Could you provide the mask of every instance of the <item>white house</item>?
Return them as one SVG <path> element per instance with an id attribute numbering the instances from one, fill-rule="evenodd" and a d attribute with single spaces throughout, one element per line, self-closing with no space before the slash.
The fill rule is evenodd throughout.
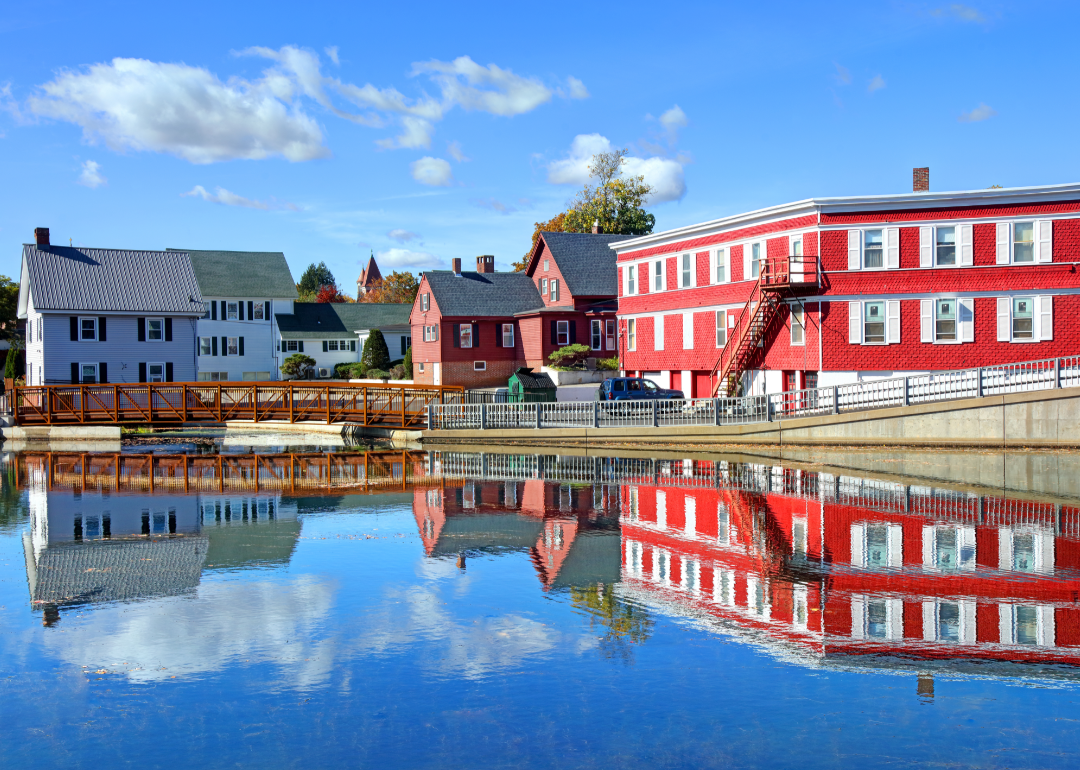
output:
<path id="1" fill-rule="evenodd" d="M 267 381 L 281 379 L 276 315 L 291 315 L 298 294 L 288 265 L 282 252 L 254 252 L 187 250 L 201 292 L 207 303 L 205 312 L 197 325 L 197 381 Z"/>
<path id="2" fill-rule="evenodd" d="M 299 351 L 315 359 L 315 376 L 320 377 L 332 377 L 335 364 L 358 362 L 365 342 L 372 331 L 378 329 L 383 333 L 392 361 L 401 360 L 411 344 L 409 317 L 411 310 L 411 304 L 369 303 L 295 303 L 292 315 L 279 314 L 277 318 L 279 341 L 279 354 L 284 358 Z"/>
<path id="3" fill-rule="evenodd" d="M 23 245 L 17 317 L 26 321 L 26 382 L 30 385 L 73 383 L 187 382 L 195 380 L 195 327 L 205 308 L 188 253 L 76 248 L 50 245 L 48 228 L 35 229 L 35 243 Z"/>

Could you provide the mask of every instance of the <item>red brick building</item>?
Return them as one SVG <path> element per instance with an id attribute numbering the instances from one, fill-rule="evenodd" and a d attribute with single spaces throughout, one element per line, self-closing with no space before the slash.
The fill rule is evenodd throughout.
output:
<path id="1" fill-rule="evenodd" d="M 616 307 L 617 282 L 615 256 L 610 246 L 628 236 L 573 233 L 541 233 L 524 273 L 495 273 L 493 255 L 478 256 L 476 272 L 462 272 L 457 259 L 453 270 L 425 272 L 411 314 L 414 373 L 415 382 L 470 387 L 503 386 L 518 367 L 526 366 L 538 369 L 548 363 L 548 355 L 566 345 L 580 343 L 590 346 L 596 359 L 616 356 Z"/>
<path id="2" fill-rule="evenodd" d="M 1080 184 L 940 193 L 921 190 L 901 195 L 810 199 L 616 243 L 619 277 L 619 345 L 623 370 L 652 376 L 660 385 L 683 389 L 688 397 L 706 397 L 719 392 L 773 393 L 921 373 L 1046 358 L 1076 353 L 1079 330 L 1070 320 L 1080 308 Z"/>

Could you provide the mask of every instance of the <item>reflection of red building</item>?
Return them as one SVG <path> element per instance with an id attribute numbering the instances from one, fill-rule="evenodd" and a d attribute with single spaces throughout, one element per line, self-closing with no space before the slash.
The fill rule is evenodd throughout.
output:
<path id="1" fill-rule="evenodd" d="M 1080 540 L 1077 536 L 1078 509 L 1052 505 L 761 466 L 741 466 L 739 484 L 728 486 L 726 463 L 668 462 L 665 474 L 622 489 L 623 589 L 631 596 L 741 632 L 755 633 L 770 643 L 793 645 L 800 655 L 829 658 L 870 654 L 925 659 L 1018 660 L 1080 664 Z M 720 475 L 719 484 L 694 486 L 692 478 Z M 755 492 L 738 491 L 731 486 L 761 489 Z"/>

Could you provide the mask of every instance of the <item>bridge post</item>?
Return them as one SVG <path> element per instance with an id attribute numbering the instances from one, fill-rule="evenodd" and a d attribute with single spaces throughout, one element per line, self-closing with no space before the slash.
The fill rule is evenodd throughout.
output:
<path id="1" fill-rule="evenodd" d="M 430 403 L 427 406 L 427 430 L 434 430 L 434 405 Z"/>
<path id="2" fill-rule="evenodd" d="M 1056 358 L 1055 357 L 1053 367 L 1053 382 L 1052 386 L 1054 390 L 1060 388 L 1060 372 L 1059 363 L 1060 359 Z"/>
<path id="3" fill-rule="evenodd" d="M 487 412 L 486 407 L 488 406 L 484 403 L 480 403 L 480 429 L 484 431 L 487 427 Z"/>
<path id="4" fill-rule="evenodd" d="M 717 427 L 721 426 L 722 422 L 721 417 L 721 409 L 720 398 L 713 398 L 714 418 L 714 425 Z"/>
<path id="5" fill-rule="evenodd" d="M 658 403 L 656 399 L 654 399 L 650 402 L 651 404 L 651 409 L 652 427 L 658 427 Z"/>
<path id="6" fill-rule="evenodd" d="M 598 401 L 593 401 L 593 429 L 599 429 L 600 425 L 600 419 L 601 403 Z"/>
<path id="7" fill-rule="evenodd" d="M 836 385 L 831 388 L 832 404 L 832 414 L 839 414 L 838 389 Z"/>
<path id="8" fill-rule="evenodd" d="M 977 397 L 981 397 L 984 395 L 983 382 L 983 370 L 980 366 L 980 368 L 976 369 L 977 383 Z"/>
<path id="9" fill-rule="evenodd" d="M 331 418 L 330 395 L 330 390 L 329 386 L 325 386 L 326 408 L 326 424 L 329 425 L 331 424 Z"/>
<path id="10" fill-rule="evenodd" d="M 908 377 L 903 377 L 903 389 L 902 406 L 910 406 L 910 385 Z M 981 395 L 981 376 L 980 378 L 979 395 Z"/>
<path id="11" fill-rule="evenodd" d="M 539 402 L 535 402 L 536 410 L 536 429 L 539 430 L 541 429 L 542 421 L 542 408 L 543 404 Z"/>

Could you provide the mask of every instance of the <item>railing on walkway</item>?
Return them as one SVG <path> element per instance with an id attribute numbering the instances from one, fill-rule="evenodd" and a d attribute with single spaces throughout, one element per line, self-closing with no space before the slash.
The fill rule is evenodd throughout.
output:
<path id="1" fill-rule="evenodd" d="M 14 388 L 15 419 L 19 425 L 56 425 L 146 423 L 185 423 L 239 421 L 277 421 L 293 423 L 342 423 L 378 427 L 420 428 L 425 425 L 428 405 L 462 403 L 463 391 L 461 387 L 440 386 L 336 384 L 319 385 L 306 382 L 278 382 L 274 383 L 156 383 L 35 386 Z"/>
<path id="2" fill-rule="evenodd" d="M 428 423 L 431 430 L 482 429 L 523 429 L 718 426 L 827 415 L 986 396 L 1080 386 L 1080 355 L 988 367 L 940 372 L 759 396 L 655 401 L 570 402 L 514 404 L 430 405 Z"/>

